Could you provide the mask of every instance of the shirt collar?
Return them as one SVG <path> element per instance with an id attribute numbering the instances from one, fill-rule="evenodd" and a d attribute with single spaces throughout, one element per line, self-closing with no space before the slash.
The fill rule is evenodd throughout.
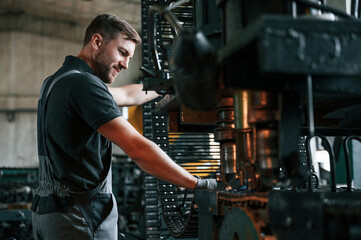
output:
<path id="1" fill-rule="evenodd" d="M 81 59 L 77 57 L 69 55 L 68 57 L 67 55 L 64 61 L 63 66 L 70 66 L 75 67 L 79 70 L 83 72 L 88 72 L 92 74 L 94 74 L 92 70 L 88 64 L 86 63 Z"/>

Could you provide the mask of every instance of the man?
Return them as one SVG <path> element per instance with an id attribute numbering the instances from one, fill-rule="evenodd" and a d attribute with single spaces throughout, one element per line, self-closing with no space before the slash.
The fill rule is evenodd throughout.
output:
<path id="1" fill-rule="evenodd" d="M 117 239 L 117 209 L 111 186 L 111 141 L 121 147 L 128 156 L 135 161 L 142 170 L 169 182 L 191 189 L 215 189 L 216 181 L 197 179 L 175 163 L 154 143 L 140 135 L 121 115 L 117 107 L 141 104 L 158 96 L 155 92 L 146 94 L 142 91 L 142 85 L 136 84 L 108 90 L 106 83 L 112 83 L 119 72 L 127 68 L 136 46 L 142 41 L 136 31 L 126 22 L 113 15 L 104 14 L 96 17 L 87 28 L 82 49 L 77 57 L 67 56 L 62 67 L 53 75 L 44 81 L 40 95 L 38 110 L 39 187 L 36 191 L 32 207 L 33 230 L 35 239 L 63 240 L 68 239 Z"/>

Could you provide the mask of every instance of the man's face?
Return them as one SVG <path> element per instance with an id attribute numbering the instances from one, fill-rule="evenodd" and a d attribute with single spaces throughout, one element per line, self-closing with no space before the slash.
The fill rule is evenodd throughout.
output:
<path id="1" fill-rule="evenodd" d="M 103 39 L 101 44 L 97 53 L 94 57 L 94 72 L 103 82 L 108 83 L 112 83 L 121 70 L 128 68 L 129 60 L 133 57 L 136 45 L 133 41 L 126 39 L 126 36 L 123 34 L 119 34 L 117 38 L 106 41 Z"/>

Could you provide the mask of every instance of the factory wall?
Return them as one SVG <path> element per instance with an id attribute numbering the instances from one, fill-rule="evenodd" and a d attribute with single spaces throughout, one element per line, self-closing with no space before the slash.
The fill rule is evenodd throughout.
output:
<path id="1" fill-rule="evenodd" d="M 58 68 L 62 63 L 64 55 L 77 53 L 81 46 L 81 44 L 33 34 L 26 32 L 21 32 L 12 31 L 8 32 L 0 32 L 0 40 L 3 44 L 0 45 L 0 147 L 0 167 L 22 167 L 37 166 L 36 129 L 36 112 L 38 96 L 43 80 Z"/>
<path id="2" fill-rule="evenodd" d="M 0 46 L 0 167 L 33 167 L 38 165 L 36 140 L 37 141 L 36 125 L 37 105 L 38 95 L 40 91 L 41 85 L 45 78 L 50 75 L 61 66 L 66 55 L 77 55 L 82 46 L 81 42 L 72 41 L 25 32 L 15 31 L 0 31 L 0 40 L 2 44 Z M 130 69 L 120 73 L 113 86 L 120 86 L 127 83 L 136 82 L 140 75 L 139 69 L 140 65 L 140 49 L 132 59 Z"/>

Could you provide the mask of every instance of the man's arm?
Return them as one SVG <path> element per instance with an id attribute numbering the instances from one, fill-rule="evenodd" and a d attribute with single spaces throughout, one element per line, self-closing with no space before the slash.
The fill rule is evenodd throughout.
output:
<path id="1" fill-rule="evenodd" d="M 155 91 L 147 91 L 147 93 L 141 89 L 143 89 L 143 84 L 129 84 L 131 85 L 127 85 L 120 87 L 109 87 L 109 91 L 113 96 L 118 106 L 131 106 L 140 105 L 152 100 L 159 96 Z"/>
<path id="2" fill-rule="evenodd" d="M 136 131 L 130 123 L 122 117 L 118 117 L 106 123 L 99 128 L 98 132 L 120 147 L 130 158 L 134 160 L 137 165 L 144 171 L 150 174 L 173 184 L 191 189 L 194 189 L 197 183 L 197 179 L 177 164 L 163 151 L 153 142 L 144 137 Z"/>

